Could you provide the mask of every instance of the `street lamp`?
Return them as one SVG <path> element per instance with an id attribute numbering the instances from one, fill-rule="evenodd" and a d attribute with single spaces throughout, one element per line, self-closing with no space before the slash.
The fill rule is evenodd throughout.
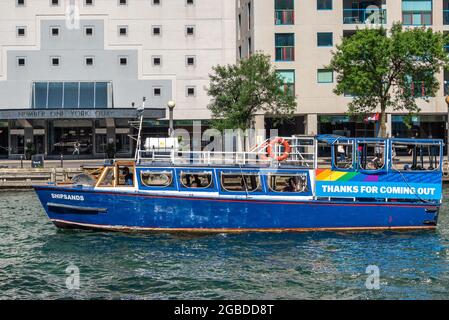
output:
<path id="1" fill-rule="evenodd" d="M 445 101 L 447 105 L 447 114 L 446 129 L 447 131 L 446 144 L 447 158 L 449 163 L 449 96 L 446 96 Z"/>
<path id="2" fill-rule="evenodd" d="M 173 119 L 173 111 L 176 105 L 175 101 L 171 100 L 169 100 L 167 105 L 169 109 L 169 136 L 171 136 L 174 130 Z"/>

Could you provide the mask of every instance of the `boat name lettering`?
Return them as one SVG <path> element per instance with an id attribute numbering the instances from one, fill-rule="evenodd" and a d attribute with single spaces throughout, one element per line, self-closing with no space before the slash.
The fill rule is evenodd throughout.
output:
<path id="1" fill-rule="evenodd" d="M 79 201 L 84 201 L 84 196 L 80 195 L 74 195 L 60 194 L 56 194 L 52 193 L 51 196 L 54 199 L 74 200 Z"/>
<path id="2" fill-rule="evenodd" d="M 415 188 L 417 187 L 394 186 L 382 186 L 382 187 L 366 185 L 322 185 L 322 191 L 326 193 L 336 193 L 373 194 L 412 195 L 436 195 L 436 188 L 432 187 L 423 187 Z"/>

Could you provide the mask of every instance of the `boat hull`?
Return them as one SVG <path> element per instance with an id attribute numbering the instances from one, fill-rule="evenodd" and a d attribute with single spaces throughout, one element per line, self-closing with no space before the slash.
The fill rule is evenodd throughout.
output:
<path id="1" fill-rule="evenodd" d="M 61 228 L 96 229 L 115 231 L 186 232 L 287 232 L 320 231 L 399 230 L 426 229 L 434 229 L 437 225 L 439 205 L 434 203 L 380 202 L 346 202 L 275 200 L 232 199 L 146 194 L 134 192 L 101 191 L 90 189 L 48 186 L 37 186 L 35 190 L 47 214 L 56 226 Z"/>

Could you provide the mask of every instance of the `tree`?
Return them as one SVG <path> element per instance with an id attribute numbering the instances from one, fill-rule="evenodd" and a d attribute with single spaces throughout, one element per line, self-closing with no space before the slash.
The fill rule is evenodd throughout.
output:
<path id="1" fill-rule="evenodd" d="M 418 113 L 420 110 L 416 102 L 417 98 L 422 98 L 428 102 L 430 97 L 434 97 L 439 87 L 439 82 L 436 76 L 449 62 L 444 46 L 447 42 L 446 37 L 440 32 L 434 32 L 429 28 L 421 28 L 403 29 L 402 24 L 394 24 L 389 33 L 383 28 L 368 29 L 359 30 L 352 36 L 343 40 L 336 50 L 328 67 L 337 73 L 337 85 L 334 91 L 337 95 L 349 94 L 354 97 L 348 106 L 348 114 L 358 116 L 376 112 L 380 112 L 380 137 L 386 137 L 386 111 L 406 111 L 410 115 Z"/>
<path id="2" fill-rule="evenodd" d="M 234 65 L 217 66 L 213 68 L 213 73 L 209 75 L 210 79 L 210 84 L 207 90 L 208 94 L 212 99 L 208 107 L 212 114 L 213 126 L 219 130 L 230 129 L 246 129 L 252 127 L 254 115 L 261 112 L 266 113 L 281 119 L 291 117 L 296 108 L 296 103 L 295 98 L 289 90 L 284 90 L 284 82 L 277 73 L 270 61 L 270 56 L 259 53 L 257 53 L 246 59 L 242 60 Z"/>

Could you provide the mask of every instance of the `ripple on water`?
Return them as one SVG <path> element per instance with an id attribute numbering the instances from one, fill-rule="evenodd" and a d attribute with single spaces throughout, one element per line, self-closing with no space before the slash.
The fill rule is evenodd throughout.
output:
<path id="1" fill-rule="evenodd" d="M 197 237 L 191 236 L 129 234 L 57 230 L 46 217 L 34 193 L 29 191 L 0 192 L 0 298 L 9 299 L 234 299 L 447 299 L 449 290 L 449 210 L 446 204 L 442 209 L 438 232 L 388 233 L 316 233 L 294 234 L 223 234 Z M 66 268 L 73 263 L 80 269 L 80 290 L 68 290 L 65 283 L 67 275 Z M 367 290 L 365 286 L 367 279 L 366 268 L 371 265 L 379 266 L 380 276 L 380 290 Z M 445 198 L 449 192 L 445 189 Z"/>

